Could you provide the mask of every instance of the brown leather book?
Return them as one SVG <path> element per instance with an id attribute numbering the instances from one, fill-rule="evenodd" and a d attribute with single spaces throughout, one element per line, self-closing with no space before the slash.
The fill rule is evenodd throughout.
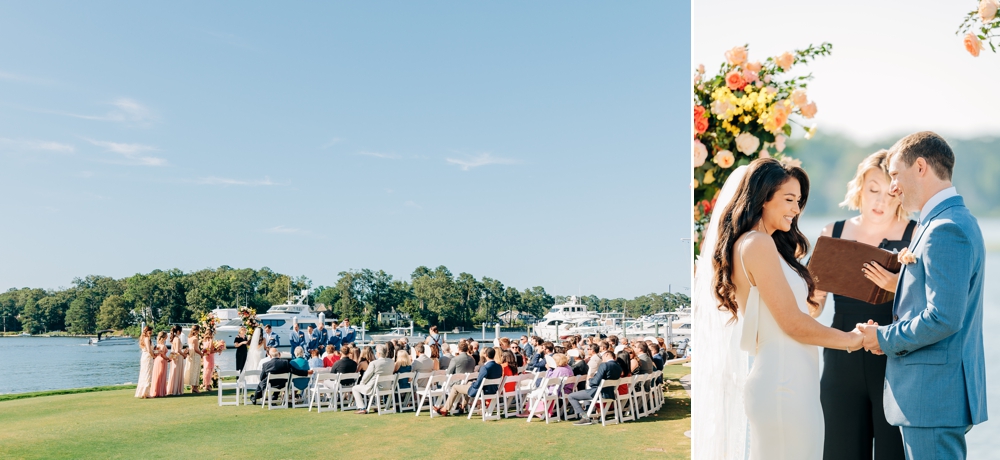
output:
<path id="1" fill-rule="evenodd" d="M 877 247 L 855 241 L 821 236 L 817 241 L 808 268 L 815 282 L 817 289 L 878 305 L 893 300 L 894 293 L 882 289 L 873 282 L 867 279 L 862 272 L 863 264 L 874 261 L 893 273 L 899 273 L 901 267 L 896 254 Z"/>

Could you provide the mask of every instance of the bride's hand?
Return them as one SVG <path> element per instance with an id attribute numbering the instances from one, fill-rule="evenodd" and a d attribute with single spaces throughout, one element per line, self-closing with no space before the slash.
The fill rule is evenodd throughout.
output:
<path id="1" fill-rule="evenodd" d="M 860 351 L 863 347 L 864 334 L 860 329 L 856 327 L 855 329 L 848 333 L 850 342 L 846 351 L 851 352 Z"/>
<path id="2" fill-rule="evenodd" d="M 873 261 L 864 265 L 862 269 L 865 277 L 873 282 L 881 288 L 889 292 L 895 293 L 898 278 L 898 274 L 893 274 L 877 263 Z"/>

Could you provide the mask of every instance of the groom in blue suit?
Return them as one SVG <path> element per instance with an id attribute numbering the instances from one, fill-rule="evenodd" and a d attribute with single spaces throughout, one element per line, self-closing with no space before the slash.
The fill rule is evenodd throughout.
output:
<path id="1" fill-rule="evenodd" d="M 920 225 L 911 244 L 899 258 L 904 264 L 899 276 L 895 298 L 893 323 L 889 325 L 859 325 L 865 333 L 864 348 L 888 356 L 884 387 L 884 409 L 887 422 L 900 427 L 907 459 L 966 459 L 965 435 L 973 426 L 987 420 L 985 366 L 982 324 L 985 250 L 980 228 L 951 183 L 955 157 L 945 140 L 932 132 L 920 132 L 903 138 L 893 146 L 887 159 L 892 193 L 901 197 L 903 209 L 920 213 Z"/>

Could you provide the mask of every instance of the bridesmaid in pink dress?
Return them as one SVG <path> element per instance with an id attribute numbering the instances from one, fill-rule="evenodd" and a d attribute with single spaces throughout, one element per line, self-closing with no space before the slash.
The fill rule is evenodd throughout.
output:
<path id="1" fill-rule="evenodd" d="M 184 388 L 184 370 L 187 353 L 183 348 L 181 337 L 182 327 L 176 324 L 171 330 L 171 342 L 172 358 L 169 364 L 170 374 L 168 381 L 167 390 L 167 395 L 182 395 Z"/>
<path id="2" fill-rule="evenodd" d="M 150 397 L 161 397 L 166 395 L 167 385 L 167 374 L 168 352 L 166 348 L 166 340 L 167 336 L 166 332 L 161 331 L 157 337 L 157 344 L 154 350 L 155 356 L 151 380 Z"/>
<path id="3" fill-rule="evenodd" d="M 211 391 L 212 374 L 214 370 L 214 362 L 217 352 L 214 346 L 214 336 L 210 331 L 204 331 L 205 338 L 202 344 L 204 369 L 203 374 L 203 389 L 206 391 Z"/>
<path id="4" fill-rule="evenodd" d="M 140 361 L 140 372 L 135 397 L 143 399 L 149 397 L 152 378 L 152 370 L 155 358 L 153 346 L 151 338 L 151 327 L 146 326 L 142 332 L 140 339 L 140 348 L 141 352 Z"/>

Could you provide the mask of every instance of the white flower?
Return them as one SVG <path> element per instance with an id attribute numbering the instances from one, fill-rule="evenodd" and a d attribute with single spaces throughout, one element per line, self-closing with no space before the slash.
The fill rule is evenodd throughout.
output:
<path id="1" fill-rule="evenodd" d="M 814 124 L 811 127 L 806 129 L 805 139 L 810 139 L 814 136 L 816 132 L 817 126 L 818 125 Z"/>
<path id="2" fill-rule="evenodd" d="M 785 148 L 786 137 L 783 135 L 778 134 L 776 137 L 774 145 L 777 152 L 782 153 Z"/>
<path id="3" fill-rule="evenodd" d="M 735 138 L 737 150 L 744 154 L 749 156 L 756 152 L 760 145 L 760 140 L 755 136 L 747 132 L 744 132 Z"/>
<path id="4" fill-rule="evenodd" d="M 979 16 L 984 24 L 991 22 L 996 16 L 1000 3 L 996 0 L 981 0 L 978 10 Z"/>
<path id="5" fill-rule="evenodd" d="M 781 164 L 790 167 L 801 167 L 802 163 L 801 160 L 786 156 L 784 156 L 779 160 Z"/>
<path id="6" fill-rule="evenodd" d="M 712 102 L 711 107 L 711 112 L 715 115 L 719 117 L 723 117 L 727 111 L 733 107 L 729 103 L 723 100 L 717 100 Z"/>
<path id="7" fill-rule="evenodd" d="M 705 145 L 696 139 L 694 142 L 693 156 L 694 162 L 694 168 L 697 168 L 703 165 L 707 159 L 708 155 L 708 151 Z"/>

